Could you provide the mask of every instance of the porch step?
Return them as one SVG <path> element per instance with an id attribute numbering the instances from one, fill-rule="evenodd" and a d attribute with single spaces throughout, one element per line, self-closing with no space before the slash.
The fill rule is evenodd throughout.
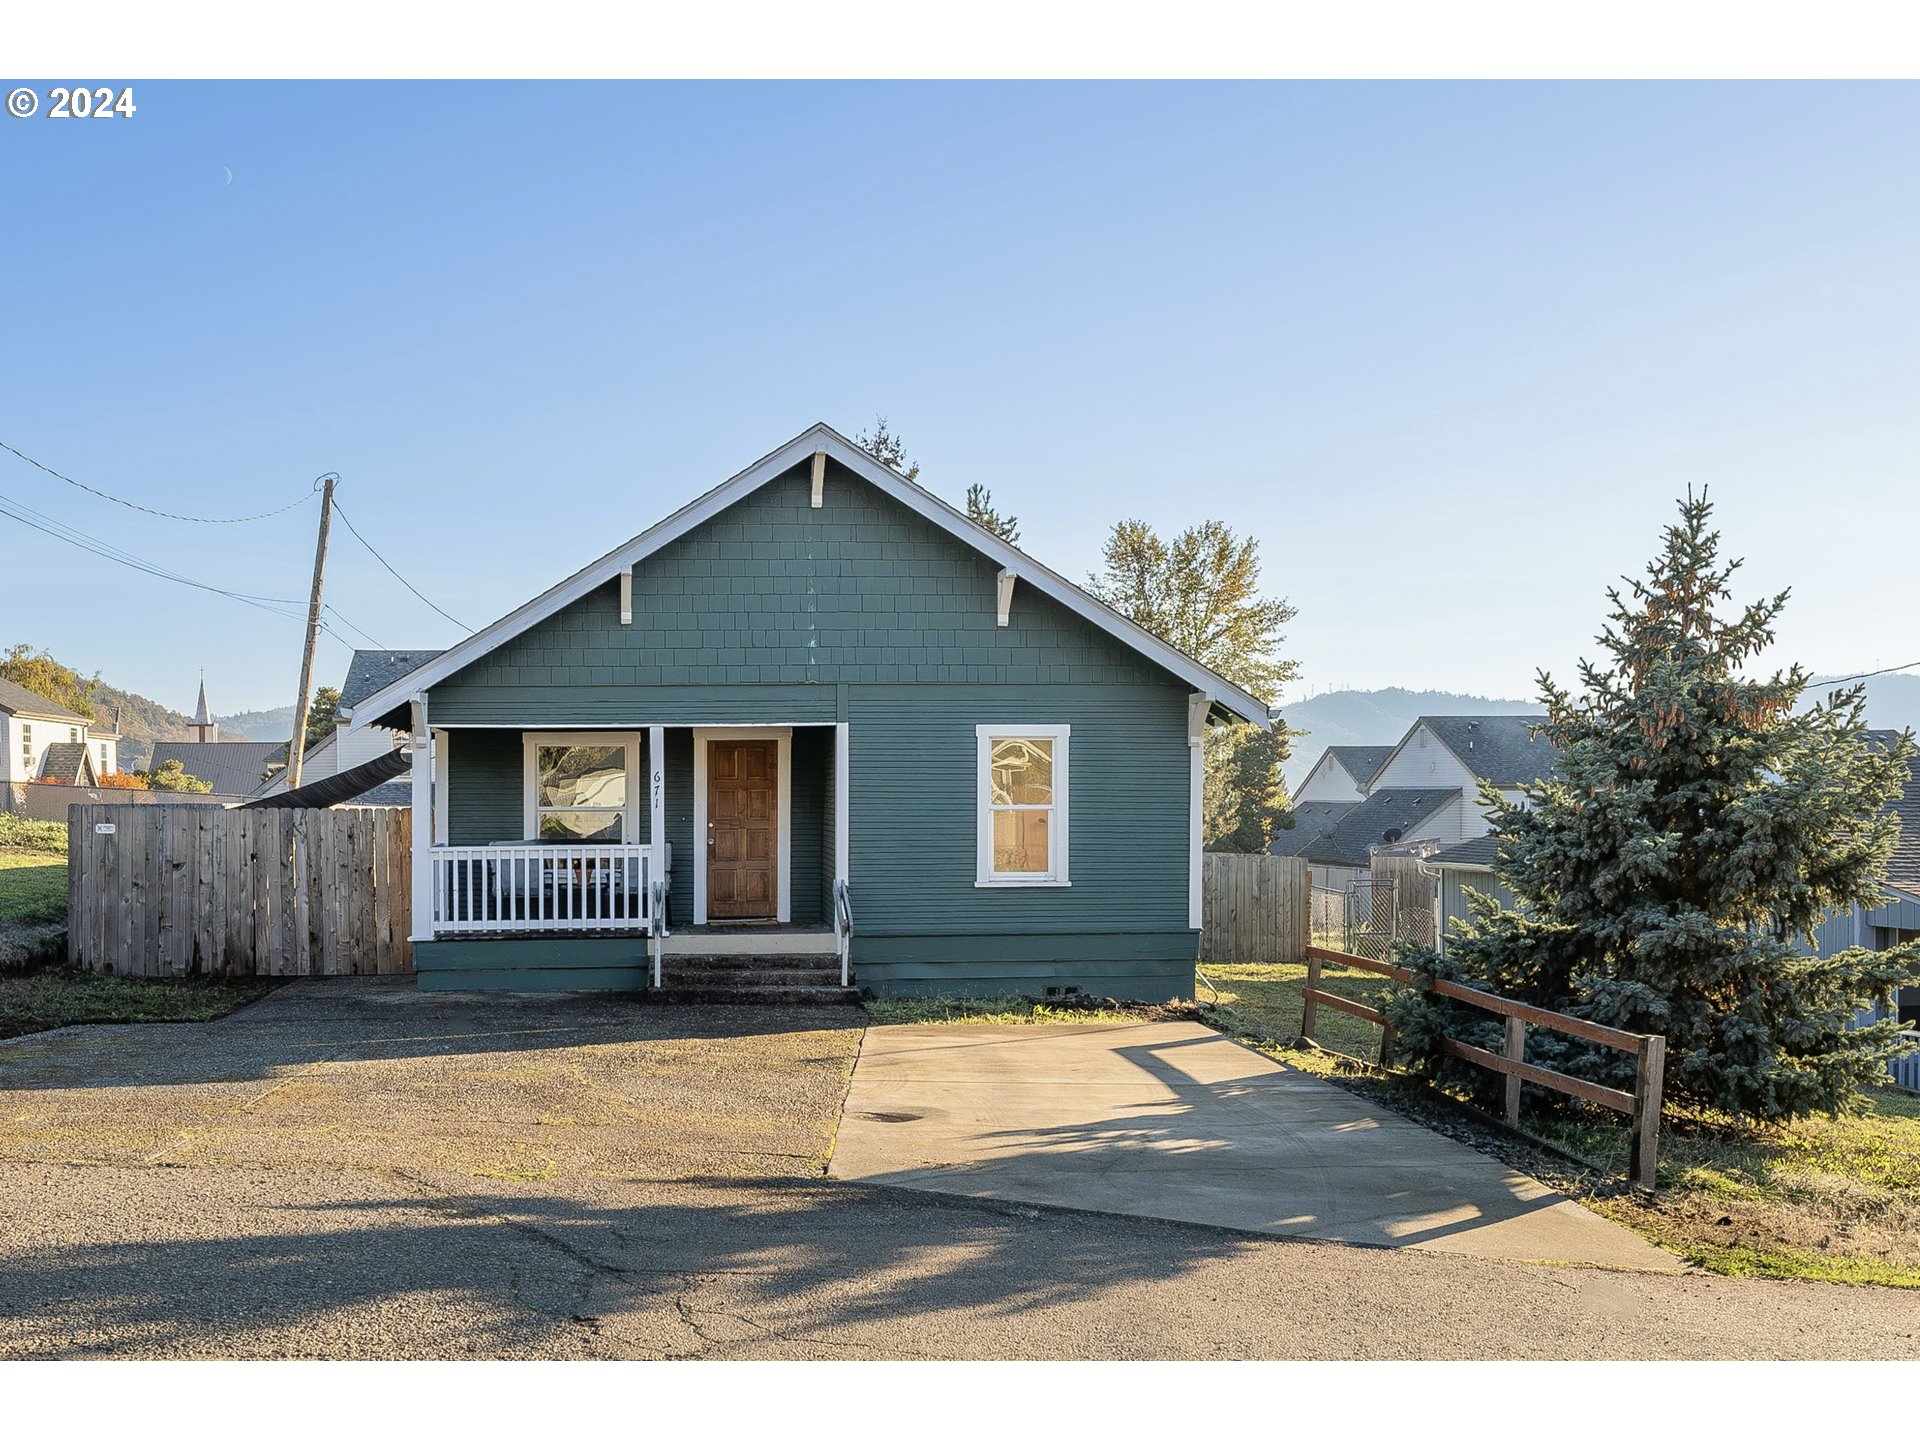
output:
<path id="1" fill-rule="evenodd" d="M 857 999 L 857 989 L 842 986 L 837 956 L 790 952 L 782 953 L 667 955 L 662 960 L 662 987 L 652 997 L 665 1003 L 776 1004 L 848 1003 Z"/>
<path id="2" fill-rule="evenodd" d="M 669 978 L 661 990 L 640 992 L 641 997 L 654 1003 L 738 1005 L 759 1004 L 850 1004 L 858 1002 L 858 988 L 834 985 L 693 985 L 675 982 Z"/>
<path id="3" fill-rule="evenodd" d="M 839 963 L 837 955 L 820 955 L 809 953 L 775 953 L 678 955 L 670 953 L 663 957 L 663 969 L 670 974 L 721 974 L 752 973 L 771 970 L 798 971 L 838 977 Z"/>

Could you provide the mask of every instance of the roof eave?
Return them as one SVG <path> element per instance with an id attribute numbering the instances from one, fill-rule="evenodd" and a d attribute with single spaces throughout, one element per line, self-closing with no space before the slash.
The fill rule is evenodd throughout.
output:
<path id="1" fill-rule="evenodd" d="M 619 547 L 356 705 L 350 732 L 376 724 L 489 651 L 618 577 L 621 573 L 820 450 L 906 506 L 993 559 L 1011 573 L 1108 632 L 1208 697 L 1212 708 L 1267 730 L 1273 723 L 1273 708 L 1134 623 L 1046 566 L 975 523 L 930 492 L 894 473 L 858 446 L 821 421 Z"/>

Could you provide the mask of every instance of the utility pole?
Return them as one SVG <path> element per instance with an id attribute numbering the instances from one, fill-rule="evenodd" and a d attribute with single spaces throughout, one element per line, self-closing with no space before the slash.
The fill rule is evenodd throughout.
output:
<path id="1" fill-rule="evenodd" d="M 324 569 L 337 474 L 329 471 L 323 478 L 324 486 L 313 574 L 307 630 L 287 768 L 287 789 L 300 786 L 305 736 L 310 707 L 313 663 L 322 616 L 322 596 Z"/>

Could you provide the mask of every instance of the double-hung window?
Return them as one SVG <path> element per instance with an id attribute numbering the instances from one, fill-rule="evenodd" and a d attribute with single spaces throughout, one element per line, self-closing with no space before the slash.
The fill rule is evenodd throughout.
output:
<path id="1" fill-rule="evenodd" d="M 530 733 L 525 736 L 525 823 L 529 838 L 558 843 L 632 843 L 635 833 L 634 802 L 640 788 L 640 736 L 630 732 L 583 732 L 575 733 Z"/>
<path id="2" fill-rule="evenodd" d="M 977 728 L 978 847 L 976 884 L 983 886 L 1028 886 L 1068 884 L 1068 755 L 1070 727 L 1065 725 L 978 724 Z"/>

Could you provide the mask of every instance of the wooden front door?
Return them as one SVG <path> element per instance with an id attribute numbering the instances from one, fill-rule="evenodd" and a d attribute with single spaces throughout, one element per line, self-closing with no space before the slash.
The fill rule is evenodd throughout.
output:
<path id="1" fill-rule="evenodd" d="M 707 915 L 712 920 L 777 918 L 778 907 L 777 740 L 709 740 L 708 755 Z"/>

